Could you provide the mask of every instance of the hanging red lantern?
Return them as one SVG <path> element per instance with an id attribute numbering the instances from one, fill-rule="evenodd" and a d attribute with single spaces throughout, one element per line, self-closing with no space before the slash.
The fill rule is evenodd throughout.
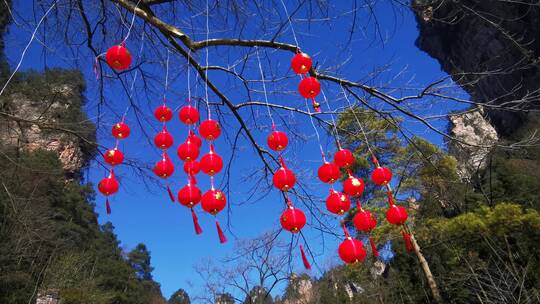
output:
<path id="1" fill-rule="evenodd" d="M 111 131 L 114 138 L 121 139 L 127 138 L 130 134 L 130 130 L 129 126 L 125 123 L 123 122 L 119 122 L 114 125 L 113 124 L 112 131 Z"/>
<path id="2" fill-rule="evenodd" d="M 307 77 L 303 79 L 302 79 L 299 85 L 299 91 L 300 93 L 304 98 L 311 99 L 315 98 L 320 92 L 320 84 L 318 80 L 316 78 L 312 77 Z"/>
<path id="3" fill-rule="evenodd" d="M 371 178 L 374 183 L 378 185 L 385 185 L 389 183 L 392 178 L 392 174 L 391 170 L 385 167 L 377 167 L 372 173 Z"/>
<path id="4" fill-rule="evenodd" d="M 127 48 L 122 44 L 120 45 L 116 45 L 109 48 L 106 53 L 106 60 L 109 66 L 114 69 L 119 71 L 127 69 L 130 65 L 132 60 L 131 55 Z"/>
<path id="5" fill-rule="evenodd" d="M 354 162 L 355 161 L 353 153 L 350 150 L 346 149 L 341 149 L 335 153 L 334 158 L 334 163 L 340 167 L 341 168 L 347 168 L 351 166 Z"/>
<path id="6" fill-rule="evenodd" d="M 282 165 L 274 174 L 273 177 L 273 183 L 275 187 L 282 191 L 287 191 L 292 188 L 295 184 L 296 180 L 296 178 L 293 172 L 287 168 Z"/>
<path id="7" fill-rule="evenodd" d="M 343 193 L 335 191 L 336 190 L 331 189 L 330 191 L 330 195 L 327 197 L 326 202 L 326 206 L 328 211 L 334 214 L 341 215 L 348 211 L 350 209 L 351 203 L 351 202 L 348 196 Z"/>
<path id="8" fill-rule="evenodd" d="M 153 169 L 154 172 L 158 177 L 163 178 L 167 178 L 171 176 L 173 174 L 174 170 L 174 166 L 172 162 L 168 157 L 168 156 L 164 155 L 162 159 L 157 162 L 156 163 Z"/>
<path id="9" fill-rule="evenodd" d="M 393 224 L 394 225 L 401 225 L 405 223 L 408 217 L 408 213 L 404 207 L 393 204 L 389 207 L 389 208 L 386 213 L 386 217 L 389 223 Z"/>
<path id="10" fill-rule="evenodd" d="M 311 69 L 312 65 L 312 60 L 310 56 L 308 54 L 304 53 L 296 53 L 291 62 L 291 67 L 296 74 L 306 74 Z"/>
<path id="11" fill-rule="evenodd" d="M 318 176 L 320 180 L 324 183 L 328 183 L 331 184 L 338 180 L 341 176 L 341 172 L 339 168 L 336 164 L 326 162 L 318 168 Z"/>
<path id="12" fill-rule="evenodd" d="M 199 120 L 200 115 L 198 110 L 194 107 L 190 105 L 189 105 L 182 107 L 179 113 L 179 117 L 181 121 L 185 124 L 189 125 L 194 124 Z"/>
<path id="13" fill-rule="evenodd" d="M 104 156 L 104 161 L 112 166 L 118 165 L 122 163 L 124 159 L 124 156 L 122 152 L 116 148 L 112 149 L 110 149 L 105 152 L 103 156 Z"/>
<path id="14" fill-rule="evenodd" d="M 115 172 L 111 170 L 109 176 L 105 178 L 102 179 L 98 184 L 98 189 L 103 195 L 108 196 L 113 194 L 117 192 L 119 188 L 119 184 L 115 177 L 114 173 Z"/>
<path id="15" fill-rule="evenodd" d="M 201 157 L 200 162 L 201 171 L 206 174 L 212 176 L 218 173 L 222 170 L 223 166 L 223 162 L 221 157 L 216 153 L 215 152 L 213 147 L 211 144 L 209 153 L 208 153 Z"/>
<path id="16" fill-rule="evenodd" d="M 282 214 L 280 218 L 280 221 L 282 228 L 293 233 L 297 233 L 305 226 L 306 222 L 306 216 L 301 210 L 296 208 L 290 205 Z"/>
<path id="17" fill-rule="evenodd" d="M 200 148 L 202 145 L 202 141 L 200 137 L 195 134 L 192 130 L 189 130 L 187 141 L 188 140 L 192 142 L 198 147 Z"/>
<path id="18" fill-rule="evenodd" d="M 178 191 L 178 201 L 183 205 L 189 208 L 193 207 L 201 201 L 202 193 L 200 189 L 194 184 L 190 183 L 189 183 Z"/>
<path id="19" fill-rule="evenodd" d="M 187 162 L 191 161 L 196 160 L 200 153 L 199 148 L 196 144 L 192 142 L 188 139 L 187 141 L 179 145 L 177 150 L 177 154 L 180 159 Z"/>
<path id="20" fill-rule="evenodd" d="M 213 215 L 215 215 L 224 209 L 226 205 L 226 198 L 223 192 L 219 190 L 211 189 L 203 194 L 201 201 L 201 207 L 207 212 Z"/>
<path id="21" fill-rule="evenodd" d="M 343 184 L 344 190 L 345 193 L 353 197 L 359 196 L 363 193 L 365 185 L 362 179 L 353 176 L 349 176 L 344 182 Z"/>
<path id="22" fill-rule="evenodd" d="M 173 139 L 172 135 L 168 132 L 166 128 L 164 127 L 162 131 L 156 134 L 154 138 L 154 143 L 158 148 L 162 149 L 166 149 L 170 148 L 173 144 Z"/>
<path id="23" fill-rule="evenodd" d="M 338 249 L 339 257 L 347 264 L 353 264 L 358 262 L 362 262 L 365 258 L 366 254 L 363 243 L 359 240 L 351 238 L 352 237 L 347 237 L 340 245 Z"/>
<path id="24" fill-rule="evenodd" d="M 373 214 L 369 211 L 362 209 L 360 209 L 353 218 L 353 223 L 357 230 L 362 232 L 367 233 L 374 229 L 376 227 L 377 221 Z"/>
<path id="25" fill-rule="evenodd" d="M 285 149 L 287 147 L 288 143 L 288 138 L 286 133 L 281 131 L 274 131 L 268 136 L 267 141 L 267 143 L 270 149 L 271 149 L 275 151 L 281 151 Z"/>
<path id="26" fill-rule="evenodd" d="M 198 161 L 194 160 L 187 162 L 184 163 L 184 172 L 189 175 L 195 175 L 199 173 L 200 169 L 200 165 Z"/>
<path id="27" fill-rule="evenodd" d="M 217 139 L 220 135 L 221 132 L 219 124 L 216 120 L 209 119 L 204 121 L 199 125 L 199 132 L 204 139 L 211 141 Z"/>
<path id="28" fill-rule="evenodd" d="M 154 115 L 157 120 L 161 122 L 166 122 L 172 119 L 173 114 L 171 109 L 165 105 L 161 105 L 155 109 Z"/>

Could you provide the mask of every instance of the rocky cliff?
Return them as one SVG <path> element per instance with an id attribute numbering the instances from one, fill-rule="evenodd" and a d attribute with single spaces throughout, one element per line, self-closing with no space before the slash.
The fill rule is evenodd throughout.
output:
<path id="1" fill-rule="evenodd" d="M 419 33 L 416 45 L 439 62 L 443 70 L 447 73 L 470 94 L 472 100 L 484 105 L 487 117 L 501 136 L 511 135 L 527 118 L 527 110 L 539 107 L 540 87 L 540 9 L 536 0 L 512 1 L 454 0 L 414 0 L 412 5 L 417 18 Z"/>

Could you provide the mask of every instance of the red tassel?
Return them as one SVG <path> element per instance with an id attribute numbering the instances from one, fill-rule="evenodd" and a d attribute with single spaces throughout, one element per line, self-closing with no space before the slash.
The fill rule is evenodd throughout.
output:
<path id="1" fill-rule="evenodd" d="M 220 226 L 218 221 L 217 220 L 216 218 L 216 227 L 218 232 L 220 243 L 222 243 L 222 244 L 226 242 L 227 242 L 227 240 Z"/>
<path id="2" fill-rule="evenodd" d="M 404 230 L 403 229 L 402 233 L 405 244 L 407 251 L 411 252 L 413 251 L 413 247 L 411 239 L 411 235 Z"/>
<path id="3" fill-rule="evenodd" d="M 167 186 L 167 191 L 172 202 L 175 202 L 175 199 L 173 194 L 168 184 Z"/>
<path id="4" fill-rule="evenodd" d="M 106 210 L 107 214 L 111 214 L 111 209 L 110 204 L 108 198 L 106 200 Z"/>
<path id="5" fill-rule="evenodd" d="M 369 237 L 369 240 L 373 255 L 376 257 L 380 256 L 379 255 L 378 251 L 375 245 L 375 243 L 372 237 Z"/>
<path id="6" fill-rule="evenodd" d="M 199 224 L 198 222 L 198 218 L 196 214 L 193 209 L 191 209 L 192 217 L 195 231 L 197 235 L 200 235 L 202 233 L 202 229 Z"/>
<path id="7" fill-rule="evenodd" d="M 300 245 L 300 249 L 303 263 L 305 268 L 308 270 L 312 269 L 311 268 L 311 266 L 309 262 L 305 253 L 302 245 Z"/>

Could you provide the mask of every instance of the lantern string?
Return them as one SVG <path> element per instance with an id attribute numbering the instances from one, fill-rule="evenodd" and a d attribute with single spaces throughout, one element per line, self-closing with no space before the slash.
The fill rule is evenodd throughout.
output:
<path id="1" fill-rule="evenodd" d="M 270 108 L 268 101 L 267 92 L 266 88 L 265 79 L 261 63 L 259 54 L 258 47 L 255 47 L 257 60 L 262 82 L 263 89 L 266 106 L 268 113 L 270 119 L 272 123 L 272 129 L 276 128 L 275 127 L 275 124 Z"/>
<path id="2" fill-rule="evenodd" d="M 188 60 L 187 69 L 187 80 L 188 98 L 188 104 L 191 104 L 191 88 L 190 65 Z M 191 50 L 192 49 L 188 48 L 188 58 L 191 58 Z M 191 129 L 191 124 L 190 127 Z"/>
<path id="3" fill-rule="evenodd" d="M 210 1 L 206 0 L 206 53 L 205 57 L 206 61 L 205 72 L 205 99 L 207 107 L 207 111 L 208 119 L 211 119 L 211 113 L 210 106 L 208 98 L 209 98 L 208 91 L 208 80 L 209 82 L 208 75 L 209 53 L 209 2 Z"/>
<path id="4" fill-rule="evenodd" d="M 330 115 L 336 139 L 336 142 L 339 150 L 341 150 L 342 146 L 341 147 L 341 142 L 337 128 L 336 120 L 335 120 L 333 112 L 332 114 L 333 109 L 331 108 L 325 93 L 323 89 L 321 89 L 321 93 L 323 97 L 323 99 L 330 113 Z"/>
<path id="5" fill-rule="evenodd" d="M 310 112 L 310 111 L 307 99 L 305 99 L 306 108 L 309 114 L 311 124 L 315 132 L 317 140 L 320 150 L 323 161 L 326 162 L 326 160 L 324 150 L 322 146 L 319 133 L 317 127 L 316 128 L 313 118 L 313 114 L 315 113 Z"/>
<path id="6" fill-rule="evenodd" d="M 290 28 L 295 42 L 296 46 L 299 47 L 299 45 L 295 31 L 293 25 L 292 21 L 287 8 L 283 0 L 280 0 L 286 14 L 289 25 Z"/>
<path id="7" fill-rule="evenodd" d="M 375 155 L 372 149 L 371 150 L 371 145 L 364 130 L 363 126 L 355 112 L 355 111 L 349 98 L 342 85 L 340 87 L 345 98 L 358 125 L 363 136 L 368 150 L 372 158 L 376 159 Z"/>
<path id="8" fill-rule="evenodd" d="M 166 94 L 168 90 L 168 86 L 169 68 L 169 62 L 170 52 L 167 48 L 166 68 L 165 79 L 164 93 L 163 96 L 163 104 L 167 103 L 166 102 Z"/>
<path id="9" fill-rule="evenodd" d="M 137 2 L 134 10 L 133 11 L 131 23 L 128 29 L 128 31 L 125 37 L 122 41 L 122 44 L 126 42 L 130 35 L 132 28 L 133 28 L 136 14 L 135 12 L 138 8 L 139 4 L 140 4 L 141 0 L 137 0 L 139 1 Z"/>

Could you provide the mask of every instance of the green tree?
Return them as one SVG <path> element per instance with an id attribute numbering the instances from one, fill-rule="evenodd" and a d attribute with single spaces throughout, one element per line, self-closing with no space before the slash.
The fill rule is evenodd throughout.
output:
<path id="1" fill-rule="evenodd" d="M 170 304 L 189 304 L 191 303 L 190 298 L 187 292 L 183 289 L 179 289 L 174 293 L 172 294 L 167 303 Z"/>
<path id="2" fill-rule="evenodd" d="M 133 250 L 128 253 L 128 261 L 135 271 L 138 278 L 142 280 L 148 280 L 148 281 L 152 280 L 152 276 L 151 272 L 153 271 L 153 267 L 151 265 L 151 260 L 150 253 L 147 248 L 145 244 L 139 243 Z"/>

